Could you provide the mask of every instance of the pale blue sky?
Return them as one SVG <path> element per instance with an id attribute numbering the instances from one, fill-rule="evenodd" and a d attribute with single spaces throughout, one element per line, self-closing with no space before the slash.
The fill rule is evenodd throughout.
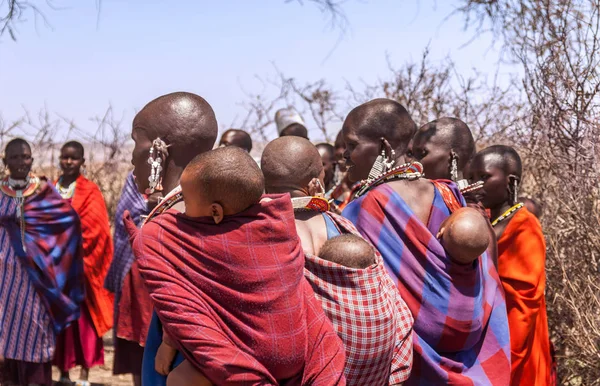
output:
<path id="1" fill-rule="evenodd" d="M 498 56 L 497 50 L 490 50 L 490 36 L 483 36 L 464 48 L 459 48 L 472 37 L 473 31 L 463 32 L 463 18 L 456 16 L 444 22 L 453 9 L 453 0 L 349 0 L 344 6 L 350 28 L 336 47 L 341 31 L 330 28 L 327 18 L 312 4 L 281 0 L 223 0 L 217 1 L 193 0 L 103 0 L 99 24 L 95 0 L 59 0 L 64 9 L 47 13 L 53 28 L 48 30 L 39 22 L 37 30 L 32 22 L 19 26 L 18 42 L 11 42 L 6 35 L 0 43 L 0 112 L 6 120 L 22 115 L 22 105 L 34 113 L 46 104 L 50 111 L 75 119 L 81 127 L 94 127 L 87 119 L 102 113 L 110 102 L 118 113 L 124 112 L 128 126 L 134 112 L 155 97 L 168 92 L 184 90 L 200 94 L 212 104 L 222 130 L 245 113 L 239 103 L 245 99 L 242 88 L 251 92 L 261 90 L 253 76 L 274 76 L 273 63 L 286 74 L 302 81 L 325 79 L 335 85 L 372 81 L 387 74 L 386 53 L 397 68 L 408 59 L 418 59 L 426 46 L 430 44 L 432 58 L 439 61 L 450 55 L 460 72 L 468 73 L 473 67 L 483 72 L 494 72 Z"/>

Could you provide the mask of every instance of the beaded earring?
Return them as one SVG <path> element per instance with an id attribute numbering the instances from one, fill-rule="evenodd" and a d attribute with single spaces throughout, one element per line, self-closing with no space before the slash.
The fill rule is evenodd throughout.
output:
<path id="1" fill-rule="evenodd" d="M 368 178 L 369 179 L 375 179 L 382 175 L 384 172 L 386 166 L 385 163 L 385 151 L 383 148 L 380 155 L 378 155 L 369 173 Z"/>
<path id="2" fill-rule="evenodd" d="M 513 205 L 516 205 L 518 202 L 518 181 L 515 177 L 513 184 Z"/>
<path id="3" fill-rule="evenodd" d="M 457 163 L 458 157 L 455 152 L 451 149 L 451 158 L 450 173 L 450 177 L 452 181 L 456 182 L 458 179 L 458 170 Z"/>
<path id="4" fill-rule="evenodd" d="M 151 167 L 149 178 L 148 176 L 149 186 L 145 191 L 146 195 L 150 195 L 157 191 L 163 191 L 162 182 L 162 171 L 163 169 L 162 164 L 168 154 L 166 143 L 159 138 L 155 138 L 149 151 L 148 163 Z"/>

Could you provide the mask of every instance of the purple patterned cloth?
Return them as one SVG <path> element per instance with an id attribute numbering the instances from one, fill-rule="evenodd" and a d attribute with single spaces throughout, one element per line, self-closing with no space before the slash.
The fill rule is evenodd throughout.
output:
<path id="1" fill-rule="evenodd" d="M 510 378 L 510 341 L 505 301 L 498 275 L 490 259 L 484 254 L 472 264 L 464 265 L 451 261 L 436 236 L 442 222 L 451 214 L 440 191 L 435 188 L 435 195 L 428 224 L 424 224 L 418 219 L 404 200 L 387 184 L 382 184 L 349 204 L 342 214 L 352 221 L 363 236 L 377 247 L 383 258 L 388 272 L 392 277 L 414 317 L 414 360 L 412 372 L 405 385 L 438 385 L 442 384 L 465 385 L 508 385 Z M 464 206 L 464 200 L 453 183 L 449 187 L 460 206 Z"/>
<path id="2" fill-rule="evenodd" d="M 121 197 L 117 206 L 115 217 L 115 227 L 113 239 L 114 245 L 114 251 L 113 260 L 106 277 L 105 282 L 105 288 L 115 294 L 115 318 L 117 313 L 120 295 L 123 283 L 126 276 L 129 271 L 134 260 L 134 256 L 131 247 L 128 234 L 123 223 L 123 215 L 126 209 L 129 211 L 136 225 L 140 225 L 143 216 L 148 214 L 147 206 L 143 196 L 138 191 L 133 173 L 129 173 Z"/>
<path id="3" fill-rule="evenodd" d="M 52 317 L 53 327 L 56 333 L 61 331 L 73 321 L 78 319 L 80 314 L 80 305 L 84 298 L 84 282 L 81 227 L 79 217 L 72 207 L 57 193 L 51 185 L 47 184 L 39 192 L 25 200 L 23 212 L 25 226 L 24 249 L 19 223 L 13 213 L 5 212 L 0 213 L 0 225 L 7 231 L 12 248 Z M 12 200 L 12 198 L 2 195 L 3 200 Z"/>

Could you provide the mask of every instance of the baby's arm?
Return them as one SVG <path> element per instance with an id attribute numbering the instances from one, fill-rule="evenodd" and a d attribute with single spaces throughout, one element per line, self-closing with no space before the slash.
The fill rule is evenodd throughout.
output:
<path id="1" fill-rule="evenodd" d="M 167 379 L 167 386 L 212 386 L 213 384 L 199 371 L 192 365 L 189 361 L 185 360 L 170 373 Z"/>
<path id="2" fill-rule="evenodd" d="M 167 376 L 171 370 L 171 368 L 174 359 L 177 353 L 176 349 L 163 341 L 160 346 L 157 352 L 155 359 L 155 369 L 158 373 L 162 375 Z"/>

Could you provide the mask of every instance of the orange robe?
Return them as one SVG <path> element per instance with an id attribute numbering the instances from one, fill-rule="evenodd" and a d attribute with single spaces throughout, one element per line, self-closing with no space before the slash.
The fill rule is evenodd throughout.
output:
<path id="1" fill-rule="evenodd" d="M 100 338 L 113 327 L 113 306 L 114 296 L 104 288 L 104 281 L 113 257 L 113 246 L 107 209 L 101 192 L 97 185 L 80 175 L 76 182 L 75 192 L 71 204 L 80 217 L 83 237 L 85 288 L 86 294 L 85 301 L 97 334 Z"/>
<path id="2" fill-rule="evenodd" d="M 505 292 L 511 343 L 511 385 L 545 386 L 550 385 L 551 363 L 550 346 L 544 290 L 546 281 L 545 269 L 546 251 L 545 244 L 539 220 L 523 207 L 514 214 L 498 242 L 498 270 Z"/>

